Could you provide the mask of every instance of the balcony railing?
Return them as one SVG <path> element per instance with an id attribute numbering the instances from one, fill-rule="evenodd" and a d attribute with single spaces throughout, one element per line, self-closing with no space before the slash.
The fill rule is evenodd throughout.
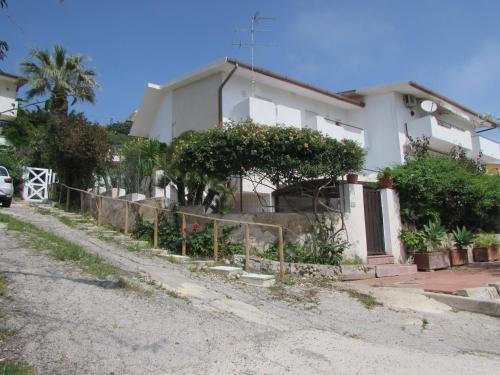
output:
<path id="1" fill-rule="evenodd" d="M 315 120 L 316 122 L 316 129 L 326 135 L 332 138 L 339 140 L 346 139 L 354 141 L 358 143 L 361 147 L 365 147 L 365 132 L 362 128 L 349 124 L 340 121 L 332 120 L 327 119 L 321 116 L 316 116 Z"/>
<path id="2" fill-rule="evenodd" d="M 482 161 L 488 163 L 496 163 L 494 164 L 500 163 L 500 143 L 490 139 L 477 135 L 473 137 L 474 143 L 473 141 L 475 153 L 477 154 L 482 153 Z"/>
<path id="3" fill-rule="evenodd" d="M 439 152 L 448 153 L 452 147 L 460 146 L 467 151 L 472 152 L 473 148 L 472 143 L 472 135 L 470 131 L 462 129 L 445 121 L 429 115 L 409 122 L 407 125 L 409 135 L 415 138 L 425 136 L 429 138 L 429 145 L 431 149 Z"/>

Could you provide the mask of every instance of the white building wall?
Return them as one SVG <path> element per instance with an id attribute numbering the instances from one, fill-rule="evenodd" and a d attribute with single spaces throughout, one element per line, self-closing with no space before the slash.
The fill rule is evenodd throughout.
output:
<path id="1" fill-rule="evenodd" d="M 365 107 L 360 111 L 349 111 L 348 122 L 361 125 L 365 130 L 366 136 L 366 148 L 367 153 L 366 158 L 365 168 L 373 170 L 377 170 L 383 167 L 399 164 L 403 162 L 402 149 L 401 141 L 404 137 L 404 126 L 397 123 L 401 121 L 398 117 L 400 111 L 398 101 L 397 103 L 398 96 L 394 93 L 389 93 L 365 97 Z"/>
<path id="2" fill-rule="evenodd" d="M 4 120 L 7 121 L 15 119 L 17 115 L 17 110 L 16 91 L 16 83 L 13 79 L 0 76 L 0 120 Z M 12 111 L 4 112 L 8 110 Z"/>
<path id="3" fill-rule="evenodd" d="M 174 138 L 188 130 L 206 130 L 211 128 L 218 123 L 218 88 L 221 83 L 222 77 L 219 73 L 208 77 L 187 85 L 173 90 L 172 101 L 172 122 L 173 130 L 172 134 Z"/>
<path id="4" fill-rule="evenodd" d="M 152 139 L 157 139 L 162 142 L 169 143 L 172 141 L 172 92 L 168 91 L 170 92 L 166 92 L 161 100 L 161 103 L 156 116 L 153 123 L 152 128 L 148 137 Z"/>
<path id="5" fill-rule="evenodd" d="M 344 109 L 316 100 L 301 96 L 294 93 L 266 85 L 256 82 L 255 88 L 254 97 L 274 104 L 274 121 L 271 121 L 267 116 L 265 121 L 270 124 L 284 124 L 288 126 L 301 127 L 307 127 L 311 119 L 310 114 L 313 113 L 330 119 L 335 121 L 348 122 L 348 111 Z M 246 78 L 240 77 L 235 74 L 226 84 L 223 91 L 223 117 L 225 122 L 231 120 L 236 121 L 246 120 L 246 118 L 242 118 L 238 105 L 243 102 L 251 96 L 251 81 Z M 269 108 L 265 107 L 268 113 Z"/>
<path id="6" fill-rule="evenodd" d="M 345 223 L 349 241 L 351 245 L 343 255 L 347 258 L 353 258 L 358 257 L 366 262 L 367 258 L 367 245 L 365 223 L 365 214 L 364 207 L 363 186 L 360 184 L 345 184 L 341 186 L 341 192 L 343 207 L 345 214 Z"/>
<path id="7" fill-rule="evenodd" d="M 392 189 L 383 189 L 380 191 L 381 195 L 381 200 L 383 223 L 385 253 L 394 256 L 395 263 L 402 263 L 406 261 L 406 254 L 404 253 L 404 249 L 399 237 L 400 232 L 402 228 L 400 213 L 399 197 L 396 191 Z"/>

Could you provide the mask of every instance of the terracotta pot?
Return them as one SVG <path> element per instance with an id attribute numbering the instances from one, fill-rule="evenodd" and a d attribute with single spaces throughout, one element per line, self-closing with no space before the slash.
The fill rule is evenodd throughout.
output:
<path id="1" fill-rule="evenodd" d="M 440 252 L 416 253 L 414 255 L 414 262 L 417 266 L 417 269 L 426 271 L 439 269 L 450 268 L 450 258 L 448 252 L 444 251 L 438 251 Z"/>
<path id="2" fill-rule="evenodd" d="M 379 184 L 380 188 L 384 189 L 387 188 L 391 188 L 391 190 L 394 186 L 394 182 L 393 179 L 381 179 L 380 181 L 379 179 Z"/>
<path id="3" fill-rule="evenodd" d="M 498 250 L 495 246 L 491 245 L 487 247 L 474 247 L 473 250 L 473 258 L 475 262 L 489 262 L 497 260 L 499 257 Z"/>
<path id="4" fill-rule="evenodd" d="M 464 265 L 469 263 L 468 255 L 468 251 L 466 249 L 454 248 L 449 251 L 449 255 L 450 261 L 451 266 L 459 266 Z"/>
<path id="5" fill-rule="evenodd" d="M 358 175 L 356 174 L 348 174 L 347 177 L 347 183 L 352 184 L 356 184 L 358 181 Z"/>

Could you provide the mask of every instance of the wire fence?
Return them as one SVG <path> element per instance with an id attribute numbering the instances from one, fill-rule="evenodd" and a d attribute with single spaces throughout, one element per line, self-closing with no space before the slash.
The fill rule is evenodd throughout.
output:
<path id="1" fill-rule="evenodd" d="M 159 226 L 159 215 L 164 212 L 180 216 L 182 238 L 179 251 L 185 257 L 187 253 L 187 245 L 188 219 L 202 220 L 211 224 L 213 239 L 213 257 L 214 261 L 219 261 L 220 229 L 220 224 L 229 224 L 242 226 L 244 230 L 242 244 L 245 251 L 245 270 L 250 271 L 250 256 L 252 244 L 250 239 L 251 227 L 270 229 L 276 232 L 278 245 L 279 267 L 279 277 L 283 278 L 285 270 L 284 237 L 282 225 L 219 218 L 145 204 L 124 199 L 111 197 L 68 186 L 59 182 L 54 182 L 50 188 L 50 200 L 57 200 L 60 205 L 64 205 L 69 212 L 72 192 L 78 193 L 81 213 L 90 212 L 95 218 L 98 226 L 105 224 L 109 224 L 122 229 L 124 234 L 129 234 L 130 229 L 131 213 L 134 207 L 139 210 L 148 210 L 153 219 L 153 248 L 158 248 Z M 112 219 L 108 214 L 104 216 L 107 202 L 109 211 L 113 210 L 115 214 Z M 89 201 L 87 205 L 86 197 Z"/>

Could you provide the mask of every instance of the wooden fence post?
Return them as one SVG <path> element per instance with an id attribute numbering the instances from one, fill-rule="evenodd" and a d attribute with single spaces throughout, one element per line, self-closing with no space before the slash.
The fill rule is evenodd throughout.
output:
<path id="1" fill-rule="evenodd" d="M 58 199 L 59 206 L 62 202 L 62 198 L 63 186 L 60 182 L 59 184 L 59 201 Z"/>
<path id="2" fill-rule="evenodd" d="M 218 259 L 218 224 L 217 220 L 214 220 L 213 236 L 214 254 L 214 260 L 217 261 Z"/>
<path id="3" fill-rule="evenodd" d="M 284 249 L 283 230 L 281 226 L 278 229 L 279 252 L 280 268 L 280 279 L 282 280 L 284 276 Z"/>
<path id="4" fill-rule="evenodd" d="M 182 214 L 182 255 L 185 256 L 186 256 L 186 237 L 187 233 L 186 220 L 185 214 Z"/>
<path id="5" fill-rule="evenodd" d="M 84 195 L 82 191 L 80 193 L 80 207 L 81 215 L 85 214 L 84 213 Z"/>
<path id="6" fill-rule="evenodd" d="M 70 197 L 70 190 L 71 189 L 67 188 L 66 199 L 66 211 L 69 211 Z"/>
<path id="7" fill-rule="evenodd" d="M 154 210 L 154 229 L 153 244 L 153 248 L 155 248 L 155 250 L 158 246 L 158 210 L 156 207 Z"/>
<path id="8" fill-rule="evenodd" d="M 128 201 L 125 201 L 125 212 L 124 233 L 126 235 L 128 235 L 128 230 L 129 212 Z"/>
<path id="9" fill-rule="evenodd" d="M 98 210 L 97 225 L 100 226 L 102 222 L 102 197 L 100 196 L 98 196 Z"/>
<path id="10" fill-rule="evenodd" d="M 250 271 L 250 231 L 249 224 L 245 224 L 245 271 Z"/>

